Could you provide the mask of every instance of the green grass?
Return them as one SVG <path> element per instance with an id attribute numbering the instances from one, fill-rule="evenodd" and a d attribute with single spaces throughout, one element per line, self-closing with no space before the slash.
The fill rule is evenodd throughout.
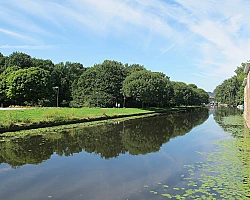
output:
<path id="1" fill-rule="evenodd" d="M 109 117 L 125 115 L 129 115 L 143 113 L 161 112 L 171 110 L 179 110 L 184 108 L 168 108 L 164 109 L 154 108 L 147 109 L 129 108 L 119 108 L 121 109 L 113 108 L 31 108 L 33 109 L 13 110 L 0 110 L 0 128 L 9 128 L 15 126 L 22 126 L 26 125 L 48 123 L 67 122 L 85 119 L 89 119 L 89 120 L 102 117 Z"/>

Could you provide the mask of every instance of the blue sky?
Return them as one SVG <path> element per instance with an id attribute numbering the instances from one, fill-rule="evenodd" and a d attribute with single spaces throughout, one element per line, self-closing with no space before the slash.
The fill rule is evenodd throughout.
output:
<path id="1" fill-rule="evenodd" d="M 216 86 L 233 75 L 235 69 L 250 58 L 250 1 L 244 0 L 125 0 L 52 0 L 48 1 L 40 0 L 0 0 L 0 52 L 7 56 L 14 51 L 23 52 L 37 58 L 50 59 L 55 63 L 68 61 L 81 63 L 85 66 L 92 66 L 96 63 L 101 63 L 106 59 L 115 60 L 125 63 L 138 63 L 143 65 L 149 70 L 163 72 L 173 81 L 182 81 L 188 83 L 193 83 L 207 91 L 213 91 Z"/>

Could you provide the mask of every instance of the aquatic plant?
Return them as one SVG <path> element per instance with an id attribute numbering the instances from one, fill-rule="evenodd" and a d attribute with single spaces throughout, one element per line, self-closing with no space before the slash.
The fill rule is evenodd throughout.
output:
<path id="1" fill-rule="evenodd" d="M 165 187 L 164 182 L 161 188 L 155 186 L 158 190 L 154 189 L 153 191 L 167 198 L 184 199 L 250 199 L 250 168 L 249 164 L 250 160 L 250 143 L 248 131 L 244 131 L 243 120 L 243 116 L 228 116 L 221 119 L 221 122 L 228 132 L 234 136 L 223 140 L 215 141 L 214 144 L 214 151 L 210 152 L 196 152 L 199 154 L 203 155 L 206 161 L 204 162 L 198 161 L 193 164 L 187 164 L 183 166 L 187 171 L 186 175 L 182 174 L 181 177 L 184 188 L 172 187 Z"/>

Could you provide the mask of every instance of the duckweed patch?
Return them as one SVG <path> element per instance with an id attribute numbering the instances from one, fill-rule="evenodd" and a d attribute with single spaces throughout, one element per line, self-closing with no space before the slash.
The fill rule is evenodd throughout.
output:
<path id="1" fill-rule="evenodd" d="M 250 193 L 250 139 L 248 133 L 244 128 L 243 124 L 244 122 L 242 116 L 229 116 L 223 118 L 220 122 L 225 131 L 229 132 L 234 137 L 226 138 L 226 139 L 214 142 L 214 151 L 210 152 L 195 152 L 204 156 L 206 162 L 201 162 L 199 161 L 193 164 L 187 164 L 182 167 L 188 172 L 180 175 L 183 187 L 180 188 L 175 186 L 171 188 L 170 184 L 162 182 L 161 187 L 155 185 L 154 193 L 156 192 L 162 196 L 171 199 L 206 199 L 210 200 L 217 199 L 250 199 Z"/>

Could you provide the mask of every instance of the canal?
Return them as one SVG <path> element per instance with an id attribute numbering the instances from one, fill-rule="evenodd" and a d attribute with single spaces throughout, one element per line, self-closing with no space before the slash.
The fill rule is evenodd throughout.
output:
<path id="1" fill-rule="evenodd" d="M 0 199 L 9 200 L 42 200 L 46 199 L 75 200 L 138 200 L 166 199 L 170 198 L 177 199 L 247 199 L 249 191 L 248 172 L 244 164 L 247 163 L 247 145 L 239 147 L 236 143 L 242 140 L 246 141 L 245 132 L 242 120 L 242 112 L 235 109 L 225 108 L 197 109 L 190 111 L 124 121 L 98 125 L 91 127 L 68 129 L 64 131 L 55 131 L 31 136 L 27 135 L 20 137 L 0 138 Z M 241 152 L 245 152 L 242 158 Z"/>

